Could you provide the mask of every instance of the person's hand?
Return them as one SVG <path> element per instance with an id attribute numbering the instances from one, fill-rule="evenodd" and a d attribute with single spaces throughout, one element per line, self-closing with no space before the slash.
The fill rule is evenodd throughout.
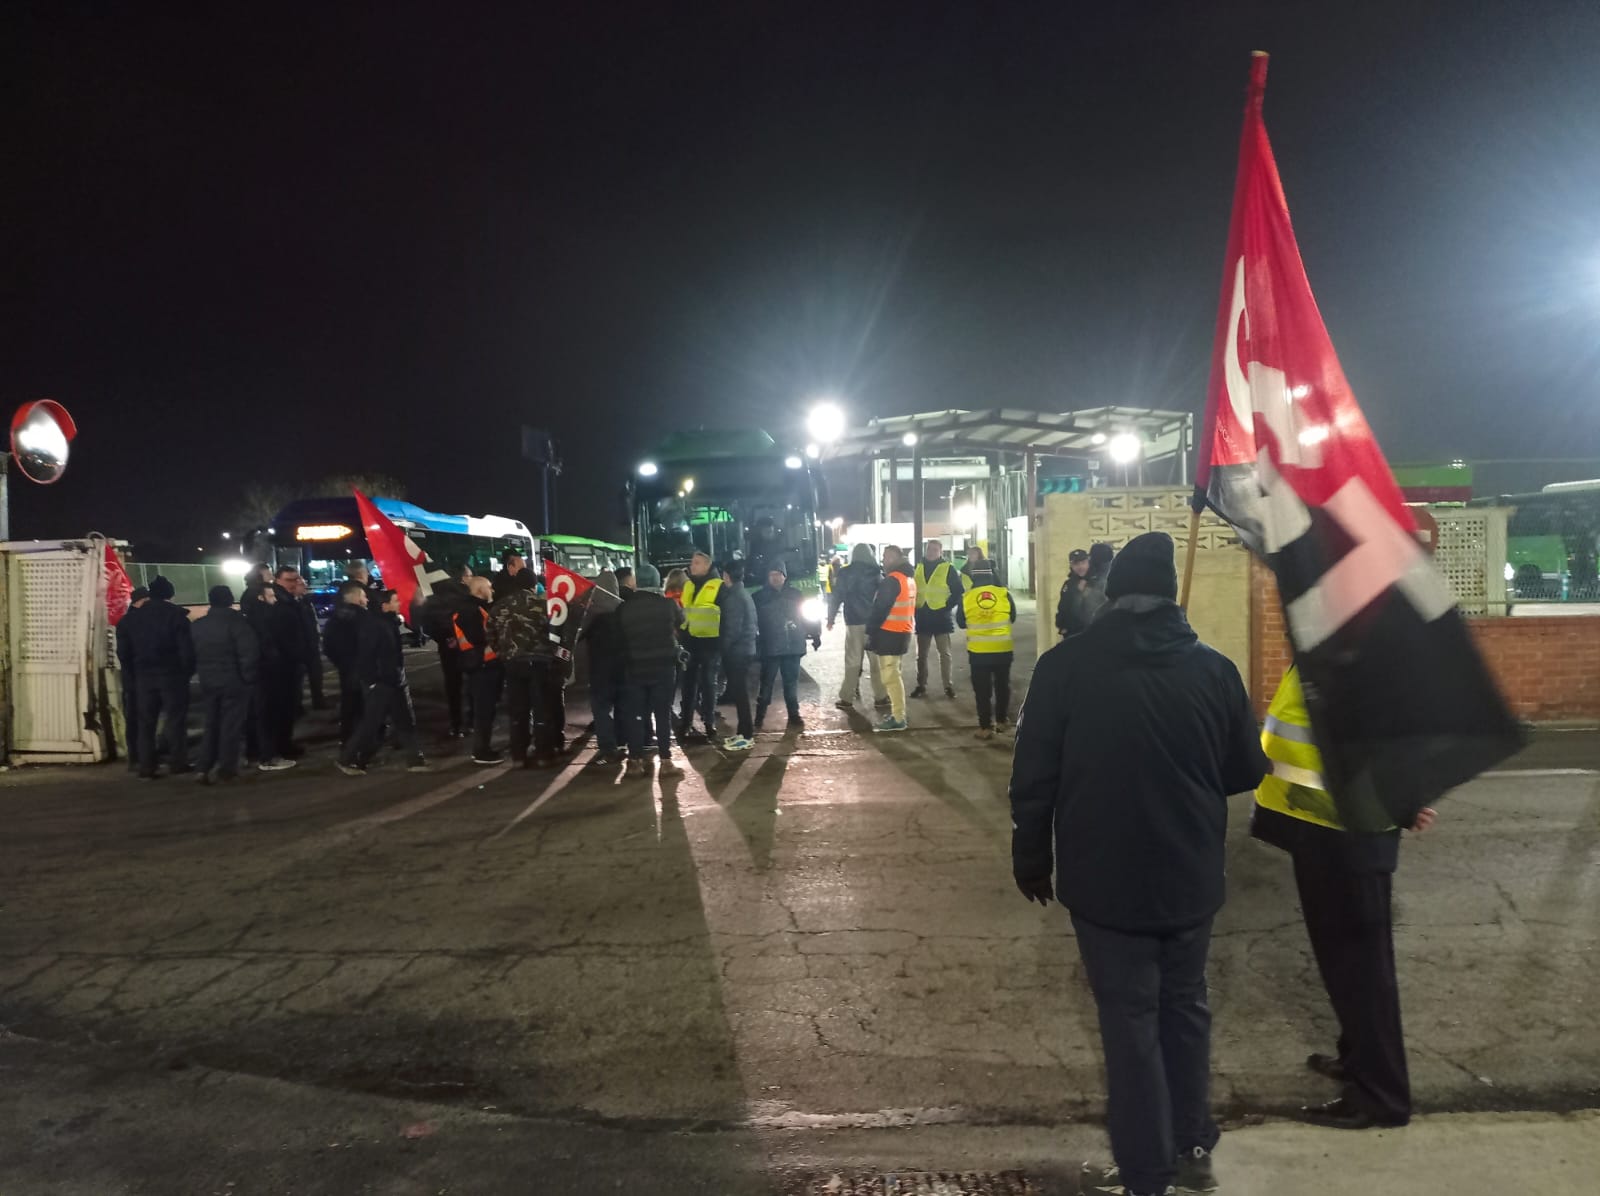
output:
<path id="1" fill-rule="evenodd" d="M 830 620 L 826 626 L 826 630 L 831 633 L 835 626 L 834 621 Z"/>
<path id="2" fill-rule="evenodd" d="M 1430 829 L 1436 821 L 1438 816 L 1436 809 L 1429 807 L 1423 807 L 1417 814 L 1411 828 L 1414 833 L 1423 833 Z"/>
<path id="3" fill-rule="evenodd" d="M 813 639 L 813 643 L 814 649 L 820 651 L 823 642 L 820 635 Z"/>
<path id="4" fill-rule="evenodd" d="M 1037 901 L 1041 905 L 1048 905 L 1054 897 L 1053 887 L 1049 874 L 1033 878 L 1016 878 L 1017 887 L 1024 897 L 1031 902 Z"/>

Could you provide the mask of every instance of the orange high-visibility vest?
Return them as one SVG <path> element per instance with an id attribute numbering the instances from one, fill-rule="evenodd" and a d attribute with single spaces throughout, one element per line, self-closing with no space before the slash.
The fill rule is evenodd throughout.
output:
<path id="1" fill-rule="evenodd" d="M 452 617 L 458 651 L 465 653 L 470 653 L 479 650 L 464 633 L 459 620 L 459 612 Z M 491 662 L 497 659 L 497 653 L 489 646 L 487 631 L 490 617 L 488 610 L 479 607 L 485 633 L 485 640 L 482 650 L 482 658 L 485 663 Z"/>
<path id="2" fill-rule="evenodd" d="M 889 615 L 881 626 L 884 631 L 900 633 L 909 633 L 913 631 L 917 592 L 916 585 L 912 578 L 903 573 L 896 572 L 889 575 L 898 581 L 899 593 Z"/>

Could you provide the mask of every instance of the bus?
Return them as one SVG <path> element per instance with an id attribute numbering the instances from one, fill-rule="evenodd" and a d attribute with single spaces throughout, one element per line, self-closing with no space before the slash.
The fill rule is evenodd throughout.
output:
<path id="1" fill-rule="evenodd" d="M 636 466 L 630 486 L 630 502 L 638 557 L 663 571 L 687 567 L 693 552 L 704 551 L 716 562 L 746 561 L 748 586 L 765 585 L 769 562 L 782 561 L 791 582 L 811 596 L 819 593 L 819 556 L 827 543 L 817 513 L 826 497 L 820 469 L 798 449 L 784 449 L 765 431 L 750 429 L 721 432 L 696 431 L 676 434 L 662 443 L 653 454 Z"/>
<path id="2" fill-rule="evenodd" d="M 634 565 L 635 546 L 578 536 L 561 534 L 547 534 L 537 537 L 539 553 L 545 559 L 549 559 L 586 578 L 594 578 L 604 571 L 614 571 L 620 567 Z"/>
<path id="3" fill-rule="evenodd" d="M 329 614 L 349 562 L 372 560 L 354 496 L 300 499 L 279 510 L 269 530 L 275 568 L 294 567 L 305 577 L 320 618 Z M 433 562 L 465 562 L 475 573 L 488 574 L 501 568 L 501 554 L 514 549 L 530 561 L 536 559 L 534 538 L 521 521 L 495 515 L 475 516 L 438 514 L 400 500 L 374 496 L 371 503 L 425 550 Z M 374 562 L 372 572 L 381 577 L 381 570 Z"/>
<path id="4" fill-rule="evenodd" d="M 1554 483 L 1535 493 L 1476 499 L 1466 504 L 1470 507 L 1498 506 L 1514 508 L 1508 523 L 1506 574 L 1509 597 L 1521 603 L 1594 603 L 1600 599 L 1600 481 Z"/>

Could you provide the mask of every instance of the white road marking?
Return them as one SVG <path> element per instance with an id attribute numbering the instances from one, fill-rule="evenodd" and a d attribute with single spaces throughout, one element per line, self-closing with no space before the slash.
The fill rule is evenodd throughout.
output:
<path id="1" fill-rule="evenodd" d="M 1577 768 L 1531 768 L 1529 769 L 1510 769 L 1492 770 L 1481 775 L 1491 777 L 1553 778 L 1558 777 L 1591 777 L 1600 776 L 1600 770 Z"/>

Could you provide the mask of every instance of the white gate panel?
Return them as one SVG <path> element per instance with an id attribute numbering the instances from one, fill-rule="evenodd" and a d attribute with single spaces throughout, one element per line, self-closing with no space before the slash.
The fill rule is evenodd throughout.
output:
<path id="1" fill-rule="evenodd" d="M 79 753 L 93 745 L 84 725 L 89 702 L 88 604 L 94 588 L 91 569 L 96 559 L 82 552 L 49 551 L 12 554 L 9 580 L 12 658 L 13 704 L 12 750 L 16 753 Z"/>

